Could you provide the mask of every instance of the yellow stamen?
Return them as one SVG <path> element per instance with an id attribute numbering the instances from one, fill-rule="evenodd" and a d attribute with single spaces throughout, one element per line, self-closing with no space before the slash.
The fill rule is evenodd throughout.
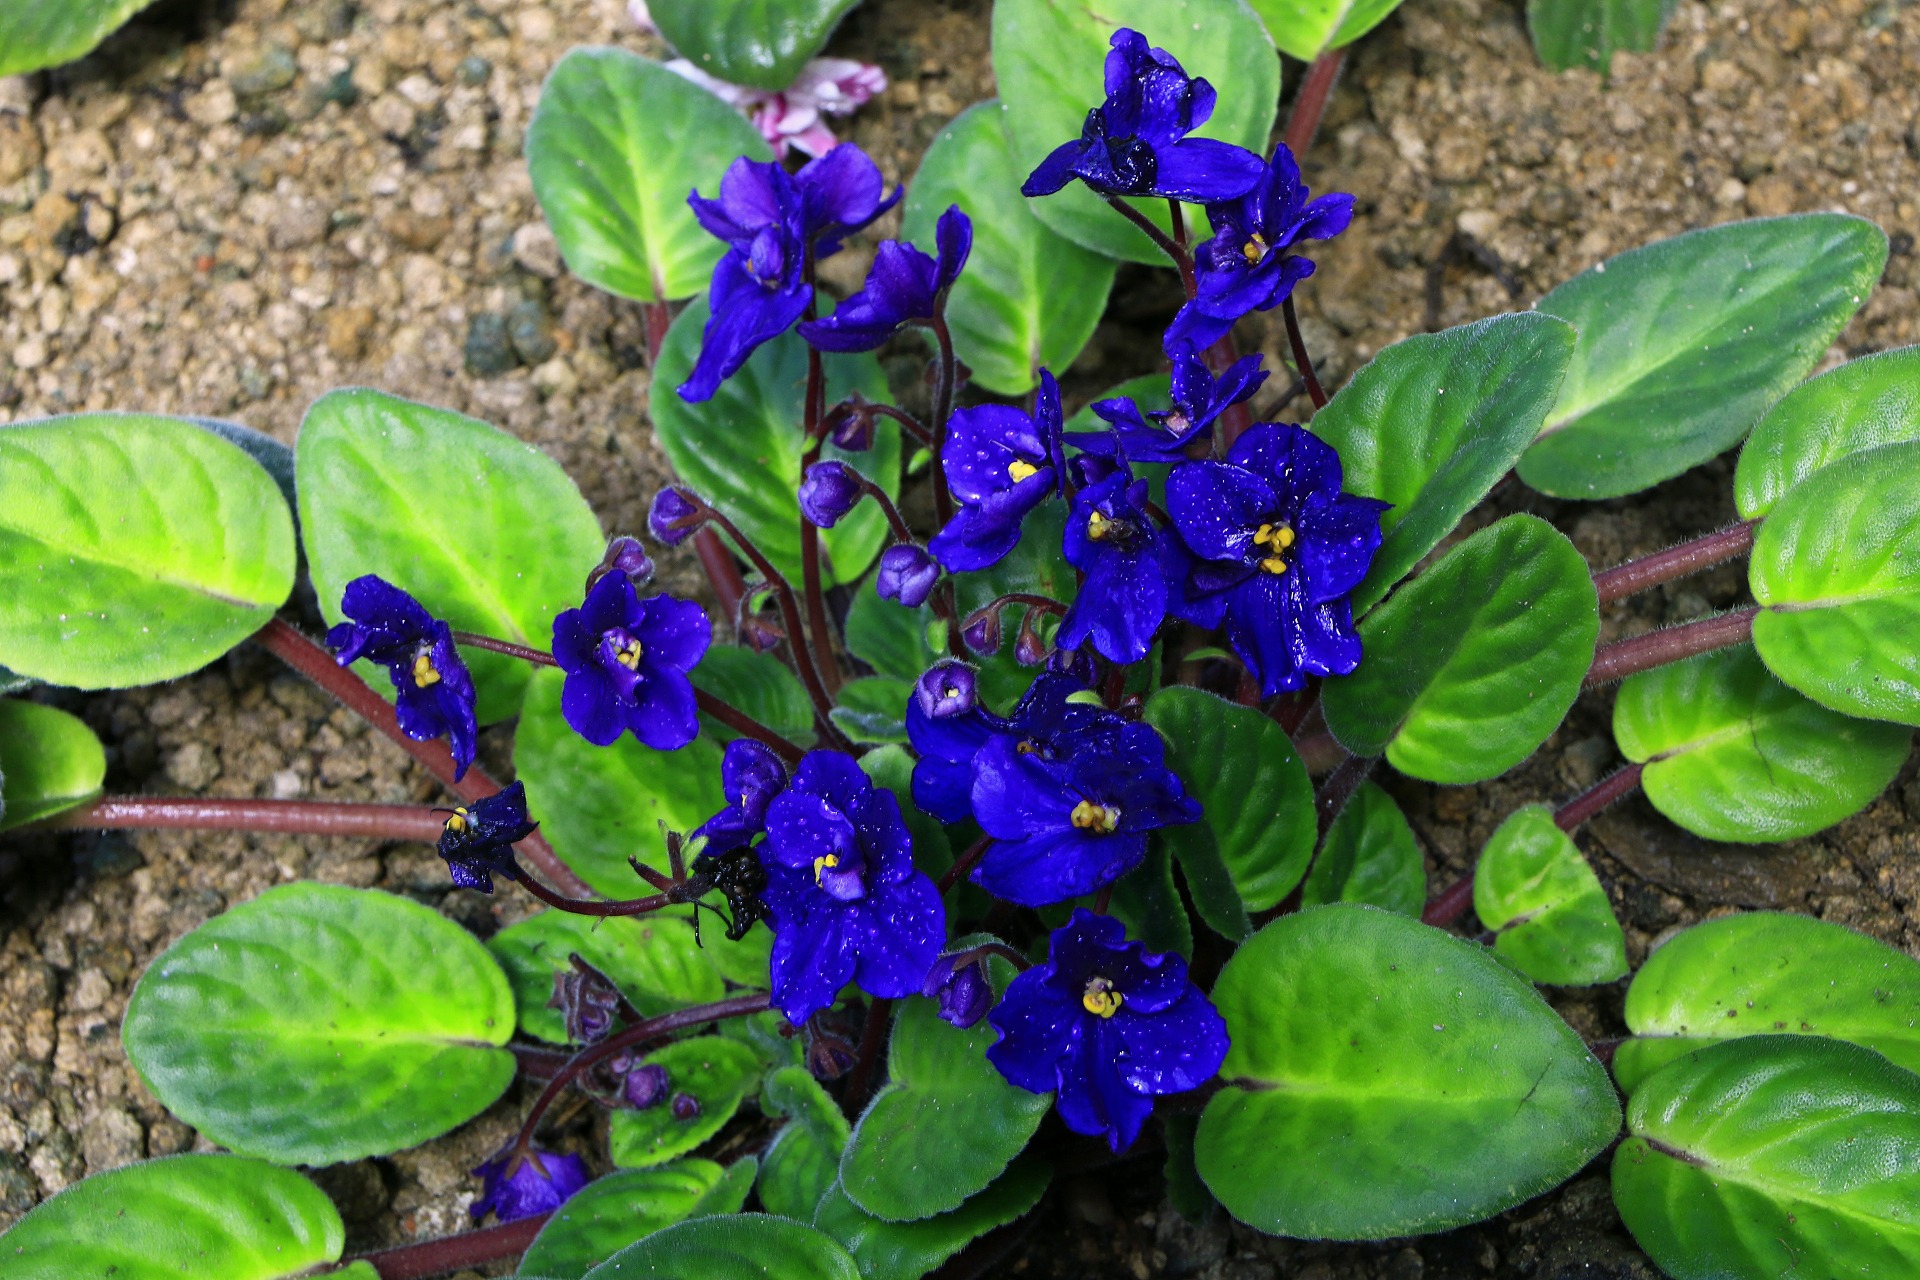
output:
<path id="1" fill-rule="evenodd" d="M 1262 523 L 1255 532 L 1252 540 L 1255 546 L 1270 547 L 1275 554 L 1260 561 L 1260 567 L 1267 572 L 1276 575 L 1285 573 L 1288 567 L 1283 553 L 1296 542 L 1296 536 L 1291 527 L 1283 523 L 1277 525 Z"/>
<path id="2" fill-rule="evenodd" d="M 1164 427 L 1172 434 L 1180 434 L 1188 429 L 1190 422 L 1185 414 L 1176 409 L 1167 414 L 1163 422 Z"/>
<path id="3" fill-rule="evenodd" d="M 840 861 L 837 855 L 830 854 L 813 860 L 813 868 L 816 885 L 821 883 L 822 874 L 824 869 L 837 867 Z"/>
<path id="4" fill-rule="evenodd" d="M 1041 744 L 1034 739 L 1026 738 L 1016 743 L 1016 752 L 1023 755 L 1035 753 L 1041 751 Z"/>
<path id="5" fill-rule="evenodd" d="M 1087 536 L 1093 540 L 1101 540 L 1109 534 L 1113 522 L 1096 509 L 1089 514 L 1087 525 Z"/>
<path id="6" fill-rule="evenodd" d="M 444 830 L 454 834 L 461 834 L 467 831 L 470 825 L 469 820 L 469 812 L 465 807 L 454 808 L 444 824 Z"/>
<path id="7" fill-rule="evenodd" d="M 1024 460 L 1017 458 L 1008 464 L 1007 471 L 1008 476 L 1013 482 L 1018 483 L 1036 474 L 1040 468 Z"/>
<path id="8" fill-rule="evenodd" d="M 1287 562 L 1279 555 L 1262 559 L 1259 563 L 1260 568 L 1268 573 L 1276 575 L 1284 574 L 1288 567 Z"/>
<path id="9" fill-rule="evenodd" d="M 640 662 L 644 652 L 641 642 L 636 638 L 631 640 L 615 654 L 616 661 L 630 670 L 636 670 Z"/>
<path id="10" fill-rule="evenodd" d="M 417 687 L 426 688 L 441 681 L 441 675 L 434 667 L 430 653 L 424 651 L 417 653 L 412 665 L 412 677 Z"/>
<path id="11" fill-rule="evenodd" d="M 1121 816 L 1119 810 L 1111 806 L 1099 804 L 1089 800 L 1081 800 L 1071 812 L 1070 821 L 1076 829 L 1097 831 L 1102 834 L 1111 833 L 1116 830 Z"/>
<path id="12" fill-rule="evenodd" d="M 1083 992 L 1083 1006 L 1087 1011 L 1105 1019 L 1111 1018 L 1121 1006 L 1125 996 L 1113 988 L 1112 982 L 1104 978 L 1096 977 L 1089 980 Z"/>
<path id="13" fill-rule="evenodd" d="M 1255 232 L 1243 246 L 1242 253 L 1249 265 L 1258 265 L 1265 255 L 1268 249 L 1267 243 L 1261 234 Z"/>

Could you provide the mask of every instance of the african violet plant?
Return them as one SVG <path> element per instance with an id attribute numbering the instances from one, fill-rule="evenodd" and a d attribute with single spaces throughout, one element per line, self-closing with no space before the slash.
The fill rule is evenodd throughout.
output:
<path id="1" fill-rule="evenodd" d="M 458 887 L 534 896 L 547 908 L 485 940 L 404 896 L 314 883 L 281 885 L 187 933 L 141 978 L 122 1027 L 128 1056 L 158 1099 L 229 1155 L 185 1155 L 100 1175 L 47 1202 L 0 1239 L 0 1275 L 412 1276 L 522 1253 L 523 1276 L 918 1277 L 1033 1211 L 1056 1173 L 1152 1154 L 1179 1208 L 1298 1238 L 1371 1239 L 1438 1231 L 1495 1215 L 1573 1176 L 1608 1149 L 1622 1217 L 1674 1277 L 1903 1273 L 1920 1260 L 1920 963 L 1831 924 L 1762 912 L 1699 924 L 1657 950 L 1626 989 L 1626 1038 L 1588 1045 L 1534 989 L 1615 982 L 1628 972 L 1621 927 L 1571 832 L 1636 788 L 1680 827 L 1714 840 L 1783 841 L 1857 813 L 1895 777 L 1920 709 L 1920 350 L 1879 353 L 1800 382 L 1866 297 L 1888 249 L 1876 227 L 1838 214 L 1731 223 L 1624 253 L 1550 292 L 1535 308 L 1391 345 L 1328 398 L 1294 317 L 1314 245 L 1345 232 L 1354 198 L 1309 193 L 1285 144 L 1268 150 L 1276 59 L 1238 0 L 1188 0 L 1194 21 L 1111 30 L 1071 7 L 1003 0 L 994 14 L 1000 102 L 971 109 L 935 140 L 861 289 L 835 304 L 814 270 L 903 199 L 851 144 L 790 170 L 721 102 L 652 62 L 610 49 L 576 51 L 553 72 L 527 138 L 535 189 L 573 271 L 649 308 L 655 431 L 680 480 L 653 501 L 653 541 L 699 554 L 720 612 L 655 588 L 649 551 L 603 529 L 555 464 L 486 424 L 365 389 L 318 400 L 291 451 L 235 426 L 91 414 L 0 428 L 0 659 L 26 682 L 114 688 L 184 675 L 251 637 L 396 740 L 453 792 L 453 808 L 97 795 L 104 758 L 82 723 L 39 702 L 0 702 L 8 824 L 220 827 L 435 841 Z M 516 1136 L 475 1171 L 474 1232 L 344 1262 L 340 1216 L 294 1167 L 383 1155 L 435 1138 L 491 1107 L 517 1077 L 535 1094 Z M 1430 898 L 1414 834 L 1375 769 L 1446 785 L 1497 778 L 1546 744 L 1583 689 L 1621 680 L 1613 721 L 1625 767 L 1562 805 L 1516 809 L 1464 879 Z M 1742 442 L 1735 527 L 1597 574 L 1546 520 L 1475 516 L 1503 476 L 1567 499 L 1637 494 Z M 1165 335 L 1168 365 L 1068 416 L 1057 382 L 1101 314 L 1117 258 L 1156 252 L 1180 271 L 1186 299 Z M 1754 606 L 1601 647 L 1600 606 L 1746 553 Z M 1253 420 L 1270 369 L 1234 348 L 1235 320 L 1276 309 L 1295 360 L 1272 417 L 1307 397 L 1311 424 Z M 590 1159 L 547 1136 L 557 1103 L 577 1097 L 604 1110 L 607 1147 Z M 871 352 L 930 335 L 929 389 L 894 399 Z M 322 645 L 284 616 L 300 553 L 330 625 Z M 515 719 L 510 787 L 477 764 L 482 726 Z"/>

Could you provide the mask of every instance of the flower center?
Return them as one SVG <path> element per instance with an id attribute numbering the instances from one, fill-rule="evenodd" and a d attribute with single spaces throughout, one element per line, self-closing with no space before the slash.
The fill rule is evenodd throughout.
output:
<path id="1" fill-rule="evenodd" d="M 1288 566 L 1283 553 L 1296 542 L 1296 535 L 1289 525 L 1262 523 L 1255 532 L 1252 541 L 1255 546 L 1269 548 L 1272 554 L 1259 562 L 1261 569 L 1276 575 L 1286 573 Z"/>
<path id="2" fill-rule="evenodd" d="M 1072 811 L 1069 819 L 1075 828 L 1105 834 L 1113 833 L 1117 828 L 1121 814 L 1117 808 L 1082 799 Z"/>
<path id="3" fill-rule="evenodd" d="M 1171 433 L 1177 435 L 1186 431 L 1190 425 L 1190 421 L 1186 414 L 1178 409 L 1174 409 L 1164 416 L 1161 424 Z"/>
<path id="4" fill-rule="evenodd" d="M 616 649 L 614 656 L 618 663 L 630 670 L 636 670 L 644 653 L 643 645 L 639 639 L 630 637 L 625 644 Z"/>
<path id="5" fill-rule="evenodd" d="M 457 807 L 451 811 L 444 825 L 444 831 L 457 835 L 465 833 L 470 828 L 469 815 L 469 810 L 464 807 Z"/>
<path id="6" fill-rule="evenodd" d="M 413 680 L 417 688 L 426 688 L 441 681 L 442 677 L 433 664 L 430 648 L 423 647 L 415 653 L 411 670 Z"/>
<path id="7" fill-rule="evenodd" d="M 813 859 L 813 868 L 816 885 L 820 885 L 822 876 L 824 870 L 837 867 L 841 861 L 835 853 Z"/>
<path id="8" fill-rule="evenodd" d="M 1251 266 L 1259 264 L 1267 253 L 1269 247 L 1263 236 L 1257 232 L 1252 234 L 1242 247 L 1242 253 L 1247 262 Z"/>
<path id="9" fill-rule="evenodd" d="M 1087 1011 L 1104 1019 L 1112 1018 L 1124 1001 L 1124 994 L 1115 990 L 1111 981 L 1103 977 L 1094 977 L 1087 982 L 1083 991 L 1082 1004 Z"/>
<path id="10" fill-rule="evenodd" d="M 1089 515 L 1087 523 L 1087 536 L 1093 540 L 1101 540 L 1109 536 L 1115 523 L 1098 510 L 1094 510 Z"/>
<path id="11" fill-rule="evenodd" d="M 1007 474 L 1012 481 L 1017 484 L 1038 473 L 1039 468 L 1023 459 L 1016 458 L 1007 465 Z"/>

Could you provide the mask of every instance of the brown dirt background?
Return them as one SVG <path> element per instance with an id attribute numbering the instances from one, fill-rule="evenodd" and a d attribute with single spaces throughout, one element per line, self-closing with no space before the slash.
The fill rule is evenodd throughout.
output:
<path id="1" fill-rule="evenodd" d="M 88 59 L 56 73 L 0 81 L 0 420 L 105 408 L 230 417 L 290 442 L 306 405 L 331 387 L 366 384 L 489 419 L 554 454 L 579 481 L 610 532 L 636 531 L 665 467 L 650 435 L 639 310 L 566 278 L 541 224 L 521 158 L 522 134 L 546 72 L 571 45 L 607 41 L 658 54 L 611 0 L 166 0 Z M 1429 269 L 1458 231 L 1493 250 L 1520 288 L 1515 297 L 1480 263 L 1443 265 L 1439 319 L 1449 324 L 1520 306 L 1606 255 L 1685 229 L 1751 215 L 1840 208 L 1877 220 L 1894 239 L 1888 274 L 1828 361 L 1916 342 L 1920 163 L 1920 7 L 1908 0 L 1680 5 L 1654 54 L 1620 56 L 1610 87 L 1591 74 L 1552 75 L 1536 63 L 1514 0 L 1411 0 L 1355 50 L 1306 171 L 1315 188 L 1355 191 L 1361 213 L 1301 296 L 1310 344 L 1338 380 L 1381 347 L 1425 326 Z M 235 835 L 104 834 L 0 842 L 0 1227 L 82 1176 L 199 1142 L 143 1089 L 119 1049 L 118 1023 L 133 982 L 158 950 L 205 919 L 275 883 L 302 877 L 405 892 L 487 932 L 524 914 L 522 902 L 451 891 L 430 849 Z M 1273 1241 L 1223 1221 L 1187 1225 L 1164 1204 L 1150 1163 L 1060 1184 L 1048 1220 L 997 1275 L 1336 1280 L 1483 1277 L 1591 1280 L 1653 1276 L 1610 1208 L 1603 1165 L 1491 1222 L 1439 1237 L 1359 1247 Z M 84 715 L 107 739 L 112 791 L 418 802 L 436 794 L 430 778 L 262 655 L 247 650 L 174 685 L 109 695 L 39 694 Z M 1920 782 L 1913 764 L 1866 812 L 1815 839 L 1757 849 L 1686 838 L 1637 801 L 1580 835 L 1621 915 L 1635 963 L 1670 930 L 1733 908 L 1779 907 L 1842 922 L 1920 954 Z M 892 177 L 906 178 L 943 123 L 992 91 L 985 0 L 867 0 L 829 50 L 882 63 L 894 84 L 849 130 Z M 319 1172 L 346 1215 L 352 1249 L 439 1235 L 464 1224 L 472 1167 L 506 1137 L 525 1100 L 514 1092 L 472 1125 L 414 1152 Z M 1544 752 L 1508 778 L 1470 789 L 1393 782 L 1443 885 L 1518 804 L 1570 795 L 1616 764 L 1602 693 L 1587 697 Z M 1524 508 L 1554 520 L 1601 567 L 1732 520 L 1729 457 L 1635 500 L 1573 505 L 1506 490 L 1484 517 Z M 1146 367 L 1176 297 L 1169 273 L 1124 269 L 1106 322 L 1067 381 L 1078 400 Z M 1735 565 L 1610 609 L 1603 641 L 1726 607 L 1744 591 Z M 1589 1037 L 1618 1033 L 1622 985 L 1553 996 Z M 507 369 L 483 374 L 467 367 L 468 333 L 482 315 L 509 321 L 519 346 L 478 351 Z M 830 284 L 857 282 L 871 248 L 836 258 Z M 667 558 L 668 585 L 694 589 L 692 558 Z M 507 731 L 494 730 L 484 757 L 505 764 Z M 1275 365 L 1281 335 L 1254 330 Z"/>

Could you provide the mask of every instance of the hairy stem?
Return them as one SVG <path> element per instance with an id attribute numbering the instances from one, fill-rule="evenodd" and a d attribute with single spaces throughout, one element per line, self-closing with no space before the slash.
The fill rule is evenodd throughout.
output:
<path id="1" fill-rule="evenodd" d="M 871 1095 L 880 1049 L 886 1040 L 893 1000 L 873 997 L 869 1004 L 860 1042 L 856 1051 L 856 1060 L 848 1079 L 843 1105 L 847 1111 L 856 1114 L 863 1108 Z"/>
<path id="2" fill-rule="evenodd" d="M 1304 343 L 1293 298 L 1290 293 L 1282 302 L 1283 316 L 1296 371 L 1304 382 L 1308 394 L 1316 409 L 1326 405 L 1328 398 L 1321 386 Z"/>
<path id="3" fill-rule="evenodd" d="M 905 433 L 923 446 L 932 449 L 934 442 L 934 436 L 925 425 L 912 415 L 894 406 L 875 403 L 867 405 L 866 411 L 881 417 L 889 418 L 899 424 Z"/>
<path id="4" fill-rule="evenodd" d="M 124 796 L 109 796 L 44 821 L 42 828 L 85 829 L 146 829 L 238 830 L 412 841 L 435 844 L 441 834 L 443 820 L 432 809 L 420 806 L 334 803 L 292 800 Z"/>
<path id="5" fill-rule="evenodd" d="M 518 1257 L 526 1251 L 552 1214 L 542 1214 L 446 1237 L 390 1248 L 342 1260 L 346 1262 L 366 1261 L 382 1280 L 420 1280 Z"/>
<path id="6" fill-rule="evenodd" d="M 1685 577 L 1747 553 L 1752 548 L 1759 522 L 1753 519 L 1593 575 L 1602 606 L 1666 582 Z"/>
<path id="7" fill-rule="evenodd" d="M 1750 641 L 1757 605 L 1604 645 L 1598 651 L 1582 687 L 1591 688 L 1625 678 L 1630 675 Z"/>
<path id="8" fill-rule="evenodd" d="M 557 662 L 549 652 L 475 633 L 455 631 L 451 634 L 456 643 L 517 658 L 535 665 L 558 666 Z"/>
<path id="9" fill-rule="evenodd" d="M 1143 213 L 1121 197 L 1109 195 L 1104 197 L 1109 205 L 1143 232 L 1181 271 L 1184 281 L 1192 274 L 1193 266 L 1191 255 Z"/>
<path id="10" fill-rule="evenodd" d="M 943 895 L 962 880 L 983 857 L 993 843 L 992 837 L 982 836 L 958 857 L 941 879 L 938 885 L 939 892 Z"/>
<path id="11" fill-rule="evenodd" d="M 1175 248 L 1174 260 L 1181 273 L 1183 287 L 1187 301 L 1192 302 L 1197 296 L 1197 281 L 1194 262 L 1187 235 L 1184 213 L 1181 203 L 1176 199 L 1168 198 L 1168 203 L 1172 233 L 1172 242 Z"/>
<path id="12" fill-rule="evenodd" d="M 1366 779 L 1377 762 L 1378 757 L 1349 755 L 1328 776 L 1317 791 L 1316 800 L 1320 832 L 1323 837 L 1353 794 Z"/>
<path id="13" fill-rule="evenodd" d="M 565 912 L 595 917 L 615 917 L 648 914 L 675 904 L 680 900 L 670 893 L 660 893 L 638 899 L 624 900 L 585 899 L 567 897 L 556 893 L 528 877 L 517 875 L 516 880 L 534 896 L 551 907 Z"/>
<path id="14" fill-rule="evenodd" d="M 1304 156 L 1313 144 L 1320 123 L 1342 70 L 1345 48 L 1325 51 L 1311 64 L 1288 116 L 1282 140 L 1298 159 Z"/>
<path id="15" fill-rule="evenodd" d="M 700 528 L 695 534 L 692 541 L 695 552 L 726 617 L 738 617 L 739 606 L 746 593 L 745 583 L 737 565 L 719 538 L 710 528 Z"/>

